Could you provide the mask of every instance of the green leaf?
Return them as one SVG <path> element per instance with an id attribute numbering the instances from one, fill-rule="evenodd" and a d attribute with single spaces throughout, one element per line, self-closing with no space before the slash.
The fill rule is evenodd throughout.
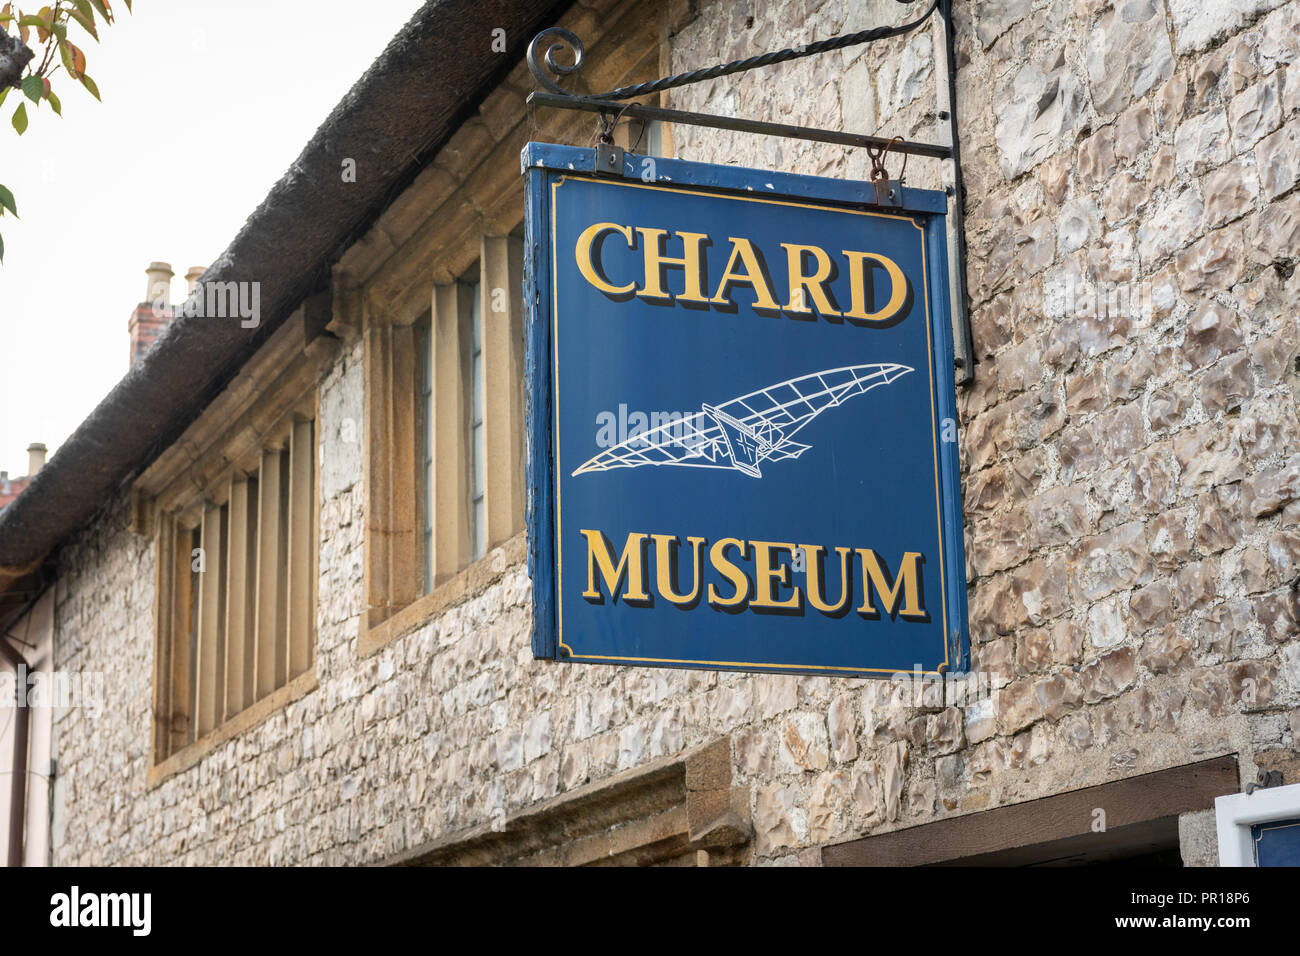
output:
<path id="1" fill-rule="evenodd" d="M 6 187 L 0 184 L 0 215 L 6 209 L 17 217 L 16 203 L 12 192 Z"/>
<path id="2" fill-rule="evenodd" d="M 58 48 L 62 62 L 69 75 L 75 79 L 77 75 L 69 45 L 61 39 L 58 43 Z"/>
<path id="3" fill-rule="evenodd" d="M 77 77 L 82 84 L 96 99 L 102 101 L 96 84 L 88 75 L 82 74 Z"/>
<path id="4" fill-rule="evenodd" d="M 8 94 L 11 87 L 0 88 L 0 106 L 2 106 Z"/>
<path id="5" fill-rule="evenodd" d="M 113 19 L 112 14 L 103 0 L 90 0 L 94 7 L 106 22 L 111 23 Z"/>
<path id="6" fill-rule="evenodd" d="M 61 102 L 57 96 L 52 91 L 47 94 L 47 98 L 52 108 L 57 115 L 61 116 Z"/>
<path id="7" fill-rule="evenodd" d="M 92 6 L 89 0 L 71 0 L 76 9 L 84 16 L 92 20 L 94 15 Z"/>
<path id="8" fill-rule="evenodd" d="M 38 104 L 42 96 L 44 84 L 41 77 L 36 75 L 29 75 L 22 80 L 21 87 L 23 92 L 29 99 Z"/>
<path id="9" fill-rule="evenodd" d="M 28 120 L 26 112 L 25 103 L 20 103 L 12 119 L 12 125 L 19 135 L 22 135 L 26 130 L 28 126 Z"/>
<path id="10" fill-rule="evenodd" d="M 4 251 L 4 245 L 2 236 L 0 236 L 0 263 L 4 262 L 3 261 Z"/>
<path id="11" fill-rule="evenodd" d="M 74 19 L 98 42 L 100 40 L 93 18 L 85 15 L 76 10 L 69 10 L 69 15 Z"/>
<path id="12" fill-rule="evenodd" d="M 45 29 L 46 25 L 46 21 L 41 17 L 34 15 L 22 15 L 19 20 L 19 25 L 34 28 Z"/>

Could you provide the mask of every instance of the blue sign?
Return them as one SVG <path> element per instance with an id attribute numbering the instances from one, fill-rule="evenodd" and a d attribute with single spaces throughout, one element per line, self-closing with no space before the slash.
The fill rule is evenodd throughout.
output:
<path id="1" fill-rule="evenodd" d="M 626 155 L 620 175 L 596 175 L 595 150 L 529 143 L 522 154 L 527 186 L 526 248 L 529 566 L 534 586 L 534 656 L 562 661 L 853 676 L 959 672 L 967 669 L 968 641 L 944 221 L 946 195 L 904 188 L 900 207 L 876 207 L 871 184 Z"/>
<path id="2" fill-rule="evenodd" d="M 1300 866 L 1300 819 L 1290 819 L 1252 825 L 1251 830 L 1255 853 L 1256 867 L 1293 867 Z"/>

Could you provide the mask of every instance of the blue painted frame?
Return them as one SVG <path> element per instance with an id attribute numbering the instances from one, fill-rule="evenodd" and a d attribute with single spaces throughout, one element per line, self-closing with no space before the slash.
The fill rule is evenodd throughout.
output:
<path id="1" fill-rule="evenodd" d="M 596 174 L 596 149 L 529 142 L 520 155 L 526 187 L 524 286 L 526 375 L 525 393 L 528 568 L 532 584 L 533 626 L 532 647 L 535 658 L 566 661 L 558 642 L 556 500 L 552 318 L 551 184 L 560 177 L 610 179 L 609 173 Z M 946 420 L 957 422 L 945 223 L 948 198 L 943 192 L 903 188 L 901 206 L 882 210 L 875 205 L 875 187 L 869 183 L 624 154 L 624 179 L 714 194 L 760 196 L 861 210 L 870 209 L 910 215 L 923 230 L 930 300 L 934 307 L 930 317 L 936 429 Z M 947 674 L 967 672 L 970 658 L 958 445 L 955 440 L 939 442 L 939 485 L 944 571 L 951 586 L 946 588 L 947 660 L 955 664 Z M 880 678 L 890 675 L 845 669 L 728 666 L 694 662 L 637 665 Z"/>

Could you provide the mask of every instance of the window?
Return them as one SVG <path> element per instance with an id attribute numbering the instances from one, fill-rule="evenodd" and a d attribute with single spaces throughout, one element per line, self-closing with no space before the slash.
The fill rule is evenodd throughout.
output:
<path id="1" fill-rule="evenodd" d="M 290 414 L 212 490 L 157 516 L 159 572 L 155 758 L 159 762 L 198 740 L 311 669 L 313 664 L 317 549 L 315 424 L 312 418 Z"/>
<path id="2" fill-rule="evenodd" d="M 415 625 L 457 589 L 446 587 L 495 549 L 519 537 L 524 527 L 524 358 L 522 290 L 523 243 L 520 234 L 482 237 L 455 265 L 459 280 L 429 285 L 429 311 L 417 316 L 411 306 L 369 311 L 365 317 L 367 500 L 366 562 L 367 610 L 360 641 L 365 654 Z"/>
<path id="3" fill-rule="evenodd" d="M 1249 793 L 1239 793 L 1230 787 L 1228 795 L 1218 796 L 1215 801 L 1219 865 L 1225 867 L 1249 867 L 1294 866 L 1300 863 L 1300 783 L 1256 789 Z"/>
<path id="4" fill-rule="evenodd" d="M 659 157 L 671 157 L 673 150 L 672 132 L 670 124 L 657 120 L 628 119 L 615 130 L 615 142 L 627 150 L 642 156 Z"/>

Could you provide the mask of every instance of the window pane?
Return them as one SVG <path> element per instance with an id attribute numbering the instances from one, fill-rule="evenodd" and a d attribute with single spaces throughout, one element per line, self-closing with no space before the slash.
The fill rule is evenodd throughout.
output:
<path id="1" fill-rule="evenodd" d="M 485 428 L 480 424 L 474 427 L 472 431 L 473 465 L 473 478 L 472 497 L 476 500 L 483 497 L 485 490 L 485 461 L 486 455 Z"/>
<path id="2" fill-rule="evenodd" d="M 481 423 L 483 419 L 484 398 L 483 391 L 482 358 L 481 353 L 476 353 L 472 361 L 472 424 L 477 425 Z"/>
<path id="3" fill-rule="evenodd" d="M 473 552 L 476 559 L 484 556 L 486 549 L 486 533 L 485 504 L 484 499 L 480 498 L 474 502 L 474 517 L 475 535 Z"/>
<path id="4" fill-rule="evenodd" d="M 663 127 L 661 121 L 655 120 L 647 122 L 644 132 L 644 155 L 659 157 L 663 156 Z"/>

